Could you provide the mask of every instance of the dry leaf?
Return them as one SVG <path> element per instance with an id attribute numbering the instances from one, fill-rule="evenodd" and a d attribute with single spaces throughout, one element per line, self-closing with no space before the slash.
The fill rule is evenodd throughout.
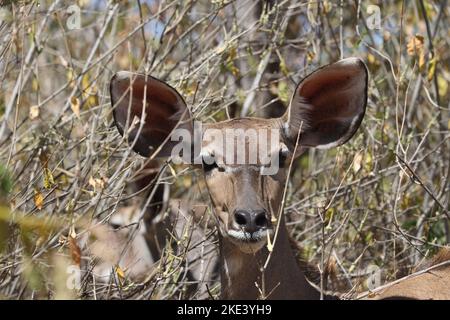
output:
<path id="1" fill-rule="evenodd" d="M 46 150 L 41 148 L 39 151 L 39 159 L 43 168 L 48 168 L 48 164 L 49 158 L 47 153 Z"/>
<path id="2" fill-rule="evenodd" d="M 69 242 L 69 247 L 71 255 L 72 260 L 76 265 L 80 266 L 81 260 L 81 251 L 77 243 L 75 238 L 71 236 L 70 234 L 68 238 Z"/>
<path id="3" fill-rule="evenodd" d="M 353 169 L 354 173 L 356 173 L 361 169 L 362 165 L 363 156 L 362 152 L 358 152 L 355 156 L 354 158 L 353 165 Z"/>
<path id="4" fill-rule="evenodd" d="M 410 56 L 414 56 L 415 55 L 421 51 L 423 51 L 424 37 L 419 35 L 417 35 L 410 39 L 410 40 L 407 44 L 407 51 Z"/>
<path id="5" fill-rule="evenodd" d="M 72 96 L 70 100 L 70 102 L 71 108 L 74 113 L 77 117 L 78 118 L 80 118 L 80 104 L 79 99 L 73 96 Z"/>
<path id="6" fill-rule="evenodd" d="M 37 105 L 33 105 L 32 107 L 31 105 L 29 112 L 29 116 L 30 120 L 36 119 L 39 115 L 39 107 Z"/>
<path id="7" fill-rule="evenodd" d="M 77 234 L 74 227 L 69 228 L 71 229 L 70 232 L 69 236 L 75 239 L 76 239 L 77 235 Z"/>
<path id="8" fill-rule="evenodd" d="M 407 53 L 411 56 L 415 56 L 419 57 L 419 68 L 422 69 L 425 64 L 425 58 L 424 41 L 424 37 L 420 35 L 416 35 L 415 37 L 411 38 L 409 42 L 407 44 Z"/>
<path id="9" fill-rule="evenodd" d="M 91 185 L 94 189 L 95 190 L 99 190 L 104 189 L 105 185 L 105 181 L 103 179 L 99 178 L 95 178 L 91 176 L 89 179 L 89 185 Z"/>
<path id="10" fill-rule="evenodd" d="M 34 194 L 34 202 L 38 210 L 42 210 L 43 204 L 44 199 L 42 194 L 39 190 L 35 189 Z"/>

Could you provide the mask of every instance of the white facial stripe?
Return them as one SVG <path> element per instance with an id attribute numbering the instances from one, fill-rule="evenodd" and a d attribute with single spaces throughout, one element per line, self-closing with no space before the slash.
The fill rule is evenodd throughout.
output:
<path id="1" fill-rule="evenodd" d="M 242 171 L 244 168 L 243 166 L 237 166 L 233 167 L 229 166 L 222 166 L 225 168 L 225 172 L 229 173 L 238 172 Z M 246 164 L 245 169 L 249 169 L 255 171 L 259 171 L 261 170 L 261 166 L 251 165 L 247 165 Z"/>

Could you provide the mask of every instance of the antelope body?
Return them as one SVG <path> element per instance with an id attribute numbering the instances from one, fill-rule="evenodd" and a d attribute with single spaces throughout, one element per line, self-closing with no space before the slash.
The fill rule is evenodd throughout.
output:
<path id="1" fill-rule="evenodd" d="M 372 297 L 374 299 L 408 299 L 431 300 L 450 300 L 450 248 L 443 248 L 435 256 L 424 264 L 419 266 L 412 274 L 374 290 Z"/>

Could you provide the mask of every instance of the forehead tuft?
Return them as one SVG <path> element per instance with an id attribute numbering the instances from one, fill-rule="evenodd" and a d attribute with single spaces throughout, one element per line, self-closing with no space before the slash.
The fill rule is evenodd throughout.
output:
<path id="1" fill-rule="evenodd" d="M 205 125 L 203 131 L 202 148 L 201 155 L 214 155 L 214 158 L 221 163 L 229 165 L 241 165 L 245 164 L 254 165 L 264 165 L 268 159 L 278 154 L 281 148 L 280 140 L 281 136 L 280 127 L 276 125 L 272 119 L 243 118 L 239 119 L 234 119 L 217 123 Z"/>
<path id="2" fill-rule="evenodd" d="M 265 128 L 269 129 L 270 128 L 278 128 L 278 123 L 273 119 L 251 118 L 235 118 L 237 119 L 232 119 L 215 123 L 204 124 L 204 128 L 221 129 L 219 130 L 226 129 L 230 129 L 234 128 L 238 129 L 249 129 L 253 128 L 254 129 Z"/>

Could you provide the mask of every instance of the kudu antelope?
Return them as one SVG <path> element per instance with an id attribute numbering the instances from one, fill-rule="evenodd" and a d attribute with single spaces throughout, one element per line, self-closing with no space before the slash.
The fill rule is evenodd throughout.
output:
<path id="1" fill-rule="evenodd" d="M 182 153 L 174 153 L 188 159 L 202 167 L 207 188 L 210 196 L 219 236 L 222 299 L 319 299 L 319 293 L 305 278 L 304 270 L 300 269 L 290 245 L 284 217 L 282 213 L 285 188 L 291 161 L 309 147 L 326 148 L 338 146 L 346 142 L 355 134 L 364 116 L 367 99 L 368 72 L 364 63 L 358 58 L 348 58 L 318 69 L 303 79 L 296 88 L 286 112 L 282 117 L 273 119 L 241 118 L 203 125 L 200 134 L 201 149 L 197 150 L 194 142 L 183 141 Z M 193 121 L 185 101 L 175 89 L 162 81 L 147 75 L 119 72 L 111 79 L 110 90 L 114 120 L 119 131 L 137 153 L 143 156 L 173 157 L 175 148 L 181 144 L 174 135 L 177 129 L 195 136 Z M 268 133 L 257 135 L 256 141 L 245 133 L 251 130 Z M 252 159 L 252 143 L 258 145 L 258 158 Z M 267 168 L 267 158 L 277 164 L 275 171 Z M 228 138 L 221 141 L 216 137 L 221 133 Z M 243 160 L 239 158 L 239 150 L 245 154 Z M 229 141 L 227 134 L 231 129 L 232 135 Z M 270 147 L 259 149 L 260 144 Z"/>

